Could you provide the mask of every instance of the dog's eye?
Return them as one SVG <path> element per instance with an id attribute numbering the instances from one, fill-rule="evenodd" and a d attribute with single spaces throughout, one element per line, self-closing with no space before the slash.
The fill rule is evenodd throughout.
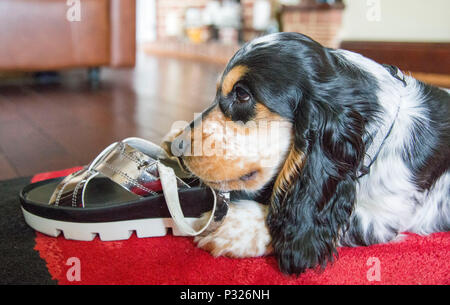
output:
<path id="1" fill-rule="evenodd" d="M 250 96 L 247 92 L 247 91 L 240 87 L 236 87 L 235 91 L 236 93 L 236 98 L 239 102 L 244 103 L 249 101 L 250 100 Z"/>

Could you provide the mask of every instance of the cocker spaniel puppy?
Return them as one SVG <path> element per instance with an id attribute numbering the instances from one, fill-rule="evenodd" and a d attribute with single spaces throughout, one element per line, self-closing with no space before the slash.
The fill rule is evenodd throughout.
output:
<path id="1" fill-rule="evenodd" d="M 324 265 L 335 258 L 337 247 L 368 245 L 396 240 L 402 232 L 408 231 L 420 234 L 450 230 L 450 149 L 449 92 L 423 83 L 403 74 L 394 66 L 381 65 L 360 55 L 347 51 L 326 48 L 304 35 L 293 33 L 279 33 L 259 38 L 244 45 L 229 62 L 221 78 L 213 104 L 186 128 L 174 143 L 187 169 L 214 188 L 232 192 L 233 203 L 222 225 L 213 232 L 196 238 L 198 245 L 216 255 L 247 257 L 274 253 L 282 271 L 289 274 L 300 274 L 306 269 Z"/>

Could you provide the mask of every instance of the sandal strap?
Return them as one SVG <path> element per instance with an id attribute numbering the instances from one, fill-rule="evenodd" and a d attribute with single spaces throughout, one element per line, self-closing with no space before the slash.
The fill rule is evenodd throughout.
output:
<path id="1" fill-rule="evenodd" d="M 54 205 L 78 207 L 85 207 L 85 202 L 84 197 L 86 188 L 91 180 L 100 174 L 108 178 L 128 191 L 135 194 L 140 197 L 146 197 L 152 195 L 157 195 L 157 191 L 161 191 L 161 184 L 157 165 L 158 161 L 137 149 L 127 143 L 127 140 L 136 145 L 136 138 L 131 138 L 134 142 L 127 139 L 121 142 L 117 142 L 112 144 L 99 154 L 89 166 L 64 178 L 55 189 L 49 201 L 49 205 Z M 154 149 L 154 144 L 138 138 L 141 149 L 144 143 L 150 146 L 150 150 Z M 178 178 L 177 183 L 178 187 L 189 187 L 185 182 Z M 166 153 L 162 149 L 161 153 Z M 151 151 L 153 156 L 155 151 Z"/>
<path id="2" fill-rule="evenodd" d="M 49 200 L 49 205 L 56 205 L 78 207 L 84 207 L 83 200 L 83 192 L 87 184 L 96 174 L 96 173 L 85 168 L 84 168 L 67 176 L 58 184 Z"/>
<path id="3" fill-rule="evenodd" d="M 155 186 L 155 184 L 159 184 L 159 176 L 157 166 L 157 161 L 129 145 L 120 141 L 107 153 L 94 164 L 90 165 L 90 170 L 96 172 L 100 173 L 130 192 L 142 197 L 146 197 L 152 195 L 157 195 L 157 192 L 152 190 Z"/>
<path id="4" fill-rule="evenodd" d="M 217 203 L 217 196 L 215 191 L 211 188 L 214 198 L 213 209 L 212 209 L 210 217 L 204 227 L 196 231 L 186 220 L 180 205 L 177 188 L 176 177 L 173 169 L 162 164 L 163 163 L 158 162 L 158 168 L 161 180 L 163 192 L 165 197 L 165 200 L 172 218 L 180 231 L 188 235 L 195 236 L 201 234 L 209 226 L 215 215 Z"/>

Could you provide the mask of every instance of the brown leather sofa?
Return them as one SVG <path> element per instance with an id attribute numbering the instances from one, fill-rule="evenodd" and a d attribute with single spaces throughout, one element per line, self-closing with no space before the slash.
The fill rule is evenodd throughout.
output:
<path id="1" fill-rule="evenodd" d="M 67 13 L 71 3 L 66 0 L 0 0 L 0 71 L 45 71 L 84 67 L 88 68 L 105 66 L 120 67 L 130 67 L 135 65 L 135 0 L 80 0 L 80 21 L 69 21 Z"/>

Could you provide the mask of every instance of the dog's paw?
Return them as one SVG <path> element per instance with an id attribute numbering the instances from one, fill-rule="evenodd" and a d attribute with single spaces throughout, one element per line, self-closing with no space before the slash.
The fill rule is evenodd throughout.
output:
<path id="1" fill-rule="evenodd" d="M 209 252 L 214 256 L 224 256 L 237 258 L 262 256 L 270 254 L 272 251 L 270 244 L 271 240 L 268 228 L 266 224 L 266 219 L 269 207 L 252 201 L 238 201 L 240 202 L 230 204 L 228 211 L 223 222 L 218 228 L 213 231 L 201 236 L 197 236 L 195 239 L 197 246 Z M 197 222 L 196 227 L 201 227 L 209 218 L 209 212 Z"/>

